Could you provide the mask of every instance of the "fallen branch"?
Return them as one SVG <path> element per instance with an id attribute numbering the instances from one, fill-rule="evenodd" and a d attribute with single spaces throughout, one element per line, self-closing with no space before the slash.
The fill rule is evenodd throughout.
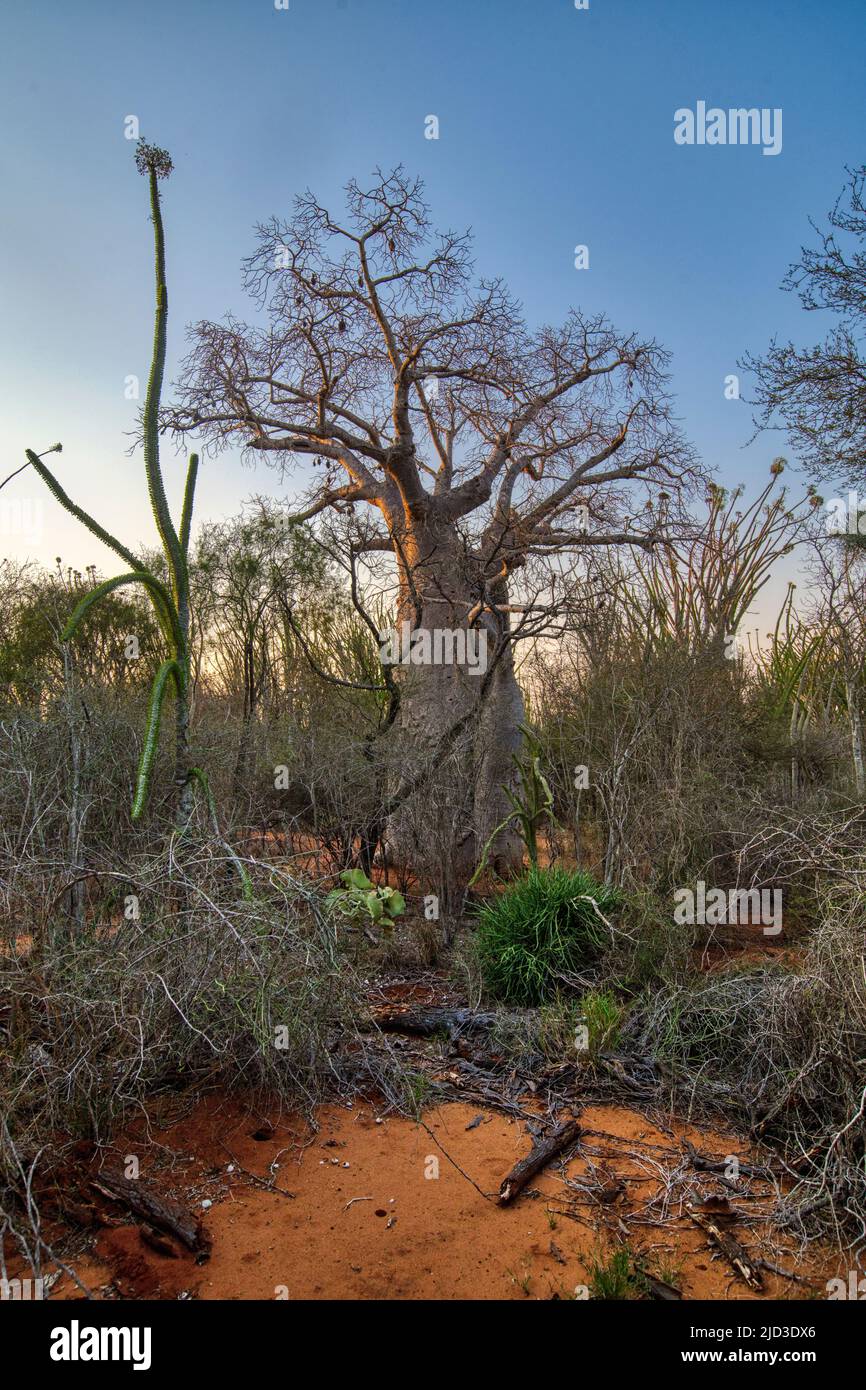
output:
<path id="1" fill-rule="evenodd" d="M 692 1204 L 687 1204 L 686 1209 L 689 1215 L 696 1225 L 705 1232 L 729 1262 L 737 1275 L 750 1287 L 757 1290 L 763 1290 L 763 1280 L 757 1267 L 734 1237 L 721 1231 L 716 1222 Z"/>
<path id="2" fill-rule="evenodd" d="M 492 1013 L 475 1013 L 466 1009 L 429 1008 L 417 1010 L 387 1010 L 374 1014 L 374 1021 L 382 1032 L 394 1032 L 423 1037 L 429 1037 L 439 1033 L 446 1033 L 450 1039 L 460 1033 L 475 1031 L 489 1031 L 496 1021 L 496 1015 Z"/>
<path id="3" fill-rule="evenodd" d="M 811 1287 L 810 1281 L 806 1278 L 792 1271 L 788 1271 L 782 1267 L 764 1259 L 759 1259 L 755 1263 L 760 1267 L 780 1277 Z"/>
<path id="4" fill-rule="evenodd" d="M 293 1201 L 297 1195 L 293 1192 L 276 1185 L 276 1173 L 273 1168 L 274 1159 L 269 1169 L 272 1178 L 268 1181 L 244 1167 L 237 1159 L 231 1149 L 220 1140 L 222 1149 L 230 1156 L 235 1171 L 239 1173 L 249 1182 L 260 1189 L 267 1192 L 282 1196 Z"/>
<path id="5" fill-rule="evenodd" d="M 545 1167 L 551 1160 L 573 1144 L 580 1136 L 580 1126 L 576 1120 L 572 1120 L 557 1128 L 551 1135 L 534 1144 L 530 1154 L 518 1162 L 511 1170 L 502 1183 L 499 1190 L 499 1204 L 505 1205 L 511 1202 L 534 1176 Z"/>
<path id="6" fill-rule="evenodd" d="M 139 1180 L 131 1181 L 119 1174 L 104 1170 L 96 1177 L 91 1179 L 91 1185 L 106 1197 L 127 1207 L 149 1225 L 168 1232 L 173 1235 L 192 1252 L 206 1259 L 210 1252 L 211 1241 L 198 1220 L 189 1210 L 182 1207 L 171 1199 L 158 1197 Z"/>
<path id="7" fill-rule="evenodd" d="M 139 1230 L 140 1239 L 153 1250 L 167 1258 L 177 1258 L 177 1251 L 170 1241 L 153 1227 L 144 1223 Z"/>
<path id="8" fill-rule="evenodd" d="M 695 1170 L 724 1175 L 730 1164 L 730 1158 L 718 1159 L 709 1158 L 699 1152 L 692 1143 L 686 1139 L 682 1141 L 688 1154 L 691 1165 Z M 771 1178 L 771 1169 L 767 1167 L 761 1167 L 748 1163 L 736 1156 L 738 1174 L 743 1177 L 753 1177 L 765 1180 Z"/>
<path id="9" fill-rule="evenodd" d="M 683 1297 L 682 1292 L 671 1284 L 649 1273 L 644 1268 L 637 1266 L 638 1270 L 646 1284 L 651 1297 L 658 1301 L 680 1301 Z"/>
<path id="10" fill-rule="evenodd" d="M 651 1099 L 658 1093 L 658 1081 L 653 1064 L 642 1059 L 630 1057 L 621 1057 L 610 1054 L 601 1054 L 596 1060 L 596 1067 L 605 1072 L 616 1082 L 633 1095 L 645 1099 Z"/>

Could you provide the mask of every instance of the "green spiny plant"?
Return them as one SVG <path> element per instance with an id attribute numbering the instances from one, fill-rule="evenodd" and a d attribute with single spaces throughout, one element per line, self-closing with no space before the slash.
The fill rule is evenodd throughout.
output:
<path id="1" fill-rule="evenodd" d="M 680 642 L 697 651 L 714 650 L 720 655 L 769 579 L 772 566 L 798 544 L 814 504 L 810 494 L 792 507 L 788 503 L 785 489 L 777 483 L 785 467 L 785 459 L 777 458 L 770 467 L 770 481 L 748 507 L 740 508 L 743 487 L 728 491 L 713 483 L 707 487 L 705 515 L 680 538 L 674 538 L 653 549 L 648 558 L 638 556 L 633 559 L 637 583 L 621 585 L 617 600 L 623 605 L 625 629 L 644 650 L 663 651 Z"/>
<path id="2" fill-rule="evenodd" d="M 472 887 L 484 871 L 491 845 L 510 822 L 514 821 L 526 848 L 531 868 L 538 868 L 538 833 L 545 821 L 555 825 L 552 790 L 541 769 L 541 744 L 532 731 L 522 723 L 520 728 L 526 743 L 526 752 L 521 756 L 513 755 L 512 760 L 518 775 L 519 788 L 516 792 L 507 787 L 503 788 L 513 809 L 494 829 L 484 845 L 478 866 L 468 886 Z"/>
<path id="3" fill-rule="evenodd" d="M 764 648 L 758 641 L 748 643 L 755 674 L 756 691 L 761 706 L 773 721 L 783 721 L 789 725 L 792 735 L 808 722 L 814 711 L 826 703 L 828 690 L 832 702 L 833 680 L 832 658 L 827 660 L 829 643 L 827 635 L 818 625 L 808 623 L 793 609 L 796 585 L 790 582 L 768 646 Z"/>
<path id="4" fill-rule="evenodd" d="M 164 235 L 158 181 L 169 177 L 173 167 L 169 152 L 139 140 L 135 155 L 138 172 L 148 178 L 155 245 L 156 302 L 153 354 L 142 418 L 145 473 L 151 506 L 162 545 L 169 578 L 167 584 L 91 516 L 72 501 L 38 454 L 28 448 L 26 458 L 64 508 L 129 565 L 129 571 L 102 583 L 88 592 L 75 608 L 60 639 L 68 643 L 92 607 L 115 589 L 132 584 L 142 584 L 151 600 L 167 651 L 153 681 L 131 818 L 138 821 L 146 806 L 159 738 L 162 710 L 167 689 L 173 688 L 176 701 L 175 779 L 179 822 L 184 823 L 192 812 L 193 780 L 203 781 L 202 772 L 189 766 L 189 691 L 190 683 L 188 555 L 198 456 L 190 454 L 179 530 L 175 529 L 168 507 L 159 458 L 159 412 L 166 353 L 168 300 L 166 281 Z M 58 443 L 44 453 L 61 452 Z"/>

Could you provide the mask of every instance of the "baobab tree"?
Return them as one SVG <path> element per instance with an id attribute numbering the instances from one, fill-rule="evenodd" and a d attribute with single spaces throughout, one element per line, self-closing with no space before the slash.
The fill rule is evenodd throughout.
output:
<path id="1" fill-rule="evenodd" d="M 456 664 L 414 664 L 385 673 L 400 707 L 388 734 L 399 741 L 401 772 L 390 794 L 391 840 L 399 843 L 398 812 L 423 784 L 425 769 L 451 767 L 460 846 L 452 867 L 468 868 L 505 809 L 502 787 L 510 782 L 525 709 L 513 661 L 516 641 L 548 630 L 557 617 L 557 593 L 582 546 L 653 543 L 654 536 L 639 522 L 654 488 L 674 494 L 696 465 L 671 413 L 666 354 L 655 342 L 617 332 L 603 316 L 570 311 L 561 327 L 530 329 L 502 281 L 476 279 L 468 234 L 434 232 L 421 184 L 400 169 L 376 175 L 370 188 L 348 183 L 344 216 L 337 218 L 309 192 L 296 199 L 294 217 L 258 226 L 258 248 L 245 264 L 245 283 L 267 321 L 255 327 L 230 319 L 196 324 L 174 407 L 164 422 L 179 435 L 195 434 L 210 451 L 239 442 L 288 470 L 310 457 L 315 468 L 298 517 L 309 521 L 330 509 L 353 519 L 352 556 L 388 551 L 395 567 L 395 618 L 412 638 L 438 630 L 486 639 L 484 673 Z M 513 853 L 506 837 L 499 856 Z"/>

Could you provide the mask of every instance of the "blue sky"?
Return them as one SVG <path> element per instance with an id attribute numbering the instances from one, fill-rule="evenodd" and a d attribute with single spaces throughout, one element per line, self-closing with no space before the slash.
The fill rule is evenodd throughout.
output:
<path id="1" fill-rule="evenodd" d="M 310 185 L 323 200 L 336 199 L 345 179 L 400 162 L 423 176 L 438 224 L 474 230 L 479 269 L 506 278 L 532 321 L 558 320 L 572 303 L 606 312 L 620 328 L 655 336 L 673 352 L 673 381 L 685 430 L 723 482 L 760 486 L 783 441 L 769 437 L 744 450 L 751 431 L 748 406 L 724 399 L 724 379 L 746 348 L 763 349 L 771 335 L 817 338 L 822 324 L 778 288 L 785 268 L 843 186 L 843 166 L 866 160 L 863 0 L 728 0 L 591 0 L 588 12 L 564 0 L 296 0 L 279 12 L 271 0 L 158 0 L 135 6 L 109 0 L 33 1 L 9 7 L 0 22 L 0 175 L 3 191 L 0 363 L 0 477 L 22 461 L 23 449 L 64 441 L 57 472 L 73 496 L 131 544 L 153 540 L 140 461 L 125 454 L 137 406 L 123 396 L 126 375 L 147 376 L 152 316 L 151 247 L 144 185 L 135 172 L 123 119 L 136 114 L 145 137 L 169 148 L 177 167 L 163 197 L 169 256 L 170 372 L 182 357 L 187 322 L 253 312 L 240 289 L 240 260 L 253 249 L 252 223 L 290 210 L 293 194 Z M 114 560 L 24 474 L 3 492 L 2 553 L 114 569 Z M 674 111 L 702 100 L 719 107 L 781 107 L 783 152 L 771 158 L 754 146 L 682 147 L 673 143 Z M 264 464 L 253 471 L 230 455 L 206 464 L 199 488 L 200 517 L 229 515 L 254 491 L 286 492 Z M 170 495 L 177 500 L 182 463 L 166 448 Z M 589 245 L 590 270 L 574 270 L 574 246 Z M 439 117 L 440 139 L 424 139 L 425 116 Z"/>

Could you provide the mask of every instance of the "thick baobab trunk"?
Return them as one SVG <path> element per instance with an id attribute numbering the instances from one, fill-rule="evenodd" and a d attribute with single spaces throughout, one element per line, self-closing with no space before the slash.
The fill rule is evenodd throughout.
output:
<path id="1" fill-rule="evenodd" d="M 451 535 L 413 534 L 405 543 L 410 578 L 402 584 L 397 624 L 384 659 L 392 659 L 400 694 L 400 710 L 393 737 L 398 754 L 395 783 L 410 788 L 390 819 L 385 839 L 392 857 L 422 871 L 434 865 L 461 893 L 476 865 L 486 840 L 510 810 L 502 787 L 515 783 L 512 756 L 520 748 L 524 701 L 515 675 L 510 644 L 497 639 L 497 624 L 488 612 L 471 621 L 479 586 L 473 563 Z M 521 843 L 509 826 L 505 828 L 491 847 L 489 861 L 501 874 L 520 865 Z"/>
<path id="2" fill-rule="evenodd" d="M 520 727 L 525 718 L 524 699 L 514 671 L 513 650 L 509 644 L 495 668 L 481 713 L 477 740 L 478 764 L 474 800 L 474 821 L 477 837 L 476 858 L 496 827 L 507 816 L 510 806 L 502 788 L 515 786 L 514 757 L 520 753 L 523 741 Z M 511 826 L 498 834 L 489 854 L 489 865 L 501 876 L 520 866 L 524 846 Z"/>

